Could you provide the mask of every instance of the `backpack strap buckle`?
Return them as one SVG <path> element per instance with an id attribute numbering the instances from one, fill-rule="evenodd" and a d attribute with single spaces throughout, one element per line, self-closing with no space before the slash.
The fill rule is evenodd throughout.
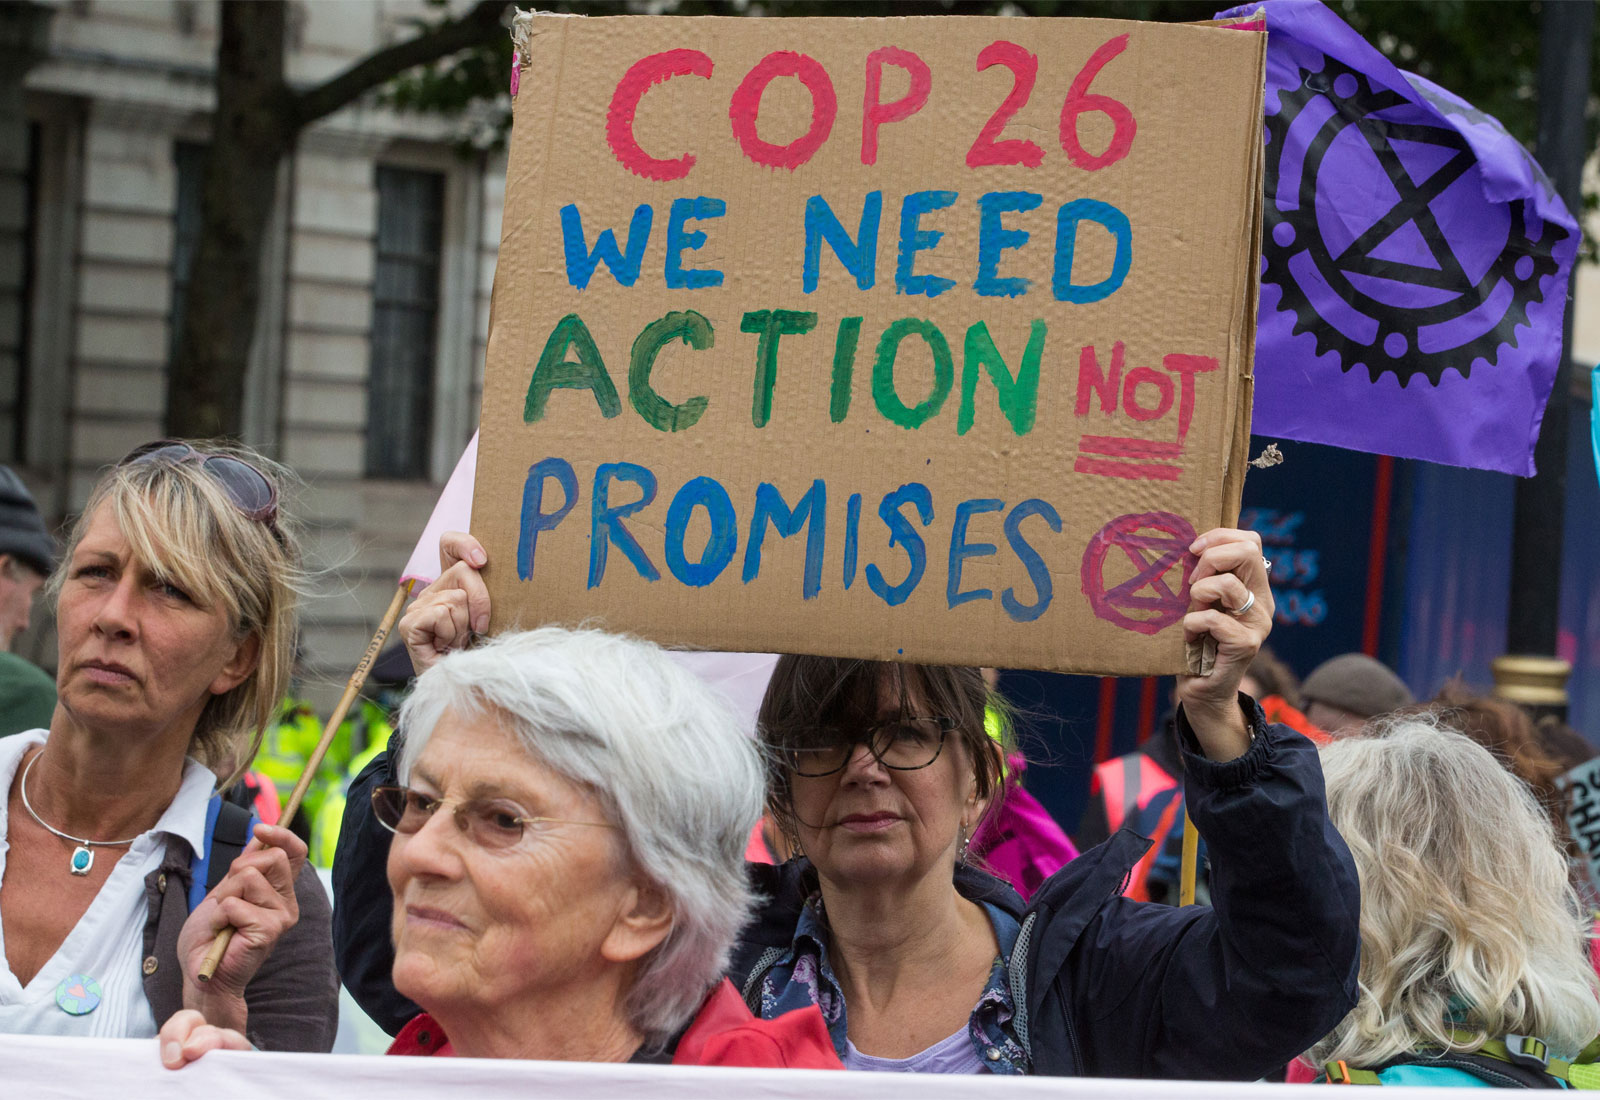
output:
<path id="1" fill-rule="evenodd" d="M 1548 1048 L 1545 1043 L 1536 1037 L 1514 1034 L 1507 1034 L 1504 1041 L 1507 1058 L 1511 1063 L 1544 1072 L 1549 1070 Z"/>

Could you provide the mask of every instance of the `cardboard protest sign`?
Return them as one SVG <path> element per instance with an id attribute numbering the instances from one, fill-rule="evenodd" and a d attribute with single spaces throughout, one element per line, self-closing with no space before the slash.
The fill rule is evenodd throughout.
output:
<path id="1" fill-rule="evenodd" d="M 1600 756 L 1571 770 L 1557 780 L 1557 787 L 1565 793 L 1568 800 L 1566 818 L 1569 830 L 1586 862 L 1585 869 L 1593 882 L 1600 886 Z"/>
<path id="2" fill-rule="evenodd" d="M 488 548 L 495 627 L 592 620 L 674 644 L 1122 674 L 1184 670 L 1182 627 L 1193 534 L 1235 517 L 1245 468 L 1259 249 L 1264 35 L 1248 29 L 1079 20 L 586 18 L 519 16 L 520 78 L 488 349 L 472 527 Z"/>

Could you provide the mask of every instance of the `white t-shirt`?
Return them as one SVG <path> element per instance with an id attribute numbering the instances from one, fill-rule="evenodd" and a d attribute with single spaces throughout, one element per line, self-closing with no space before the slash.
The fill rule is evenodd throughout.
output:
<path id="1" fill-rule="evenodd" d="M 0 970 L 0 1032 L 121 1038 L 153 1037 L 158 1029 L 143 989 L 143 938 L 148 915 L 144 881 L 164 860 L 168 836 L 182 837 L 197 852 L 202 844 L 207 808 L 216 778 L 207 768 L 190 758 L 185 764 L 179 791 L 154 827 L 125 849 L 93 847 L 95 859 L 117 859 L 117 864 L 76 926 L 25 988 L 6 963 Z M 36 730 L 0 739 L 0 793 L 9 792 L 20 763 L 30 748 L 47 740 L 47 731 Z M 8 799 L 0 795 L 0 876 L 4 875 L 8 846 Z M 61 840 L 61 875 L 67 879 L 71 845 Z M 78 1016 L 62 1005 L 82 1008 L 94 1002 L 98 987 L 98 1005 Z M 5 961 L 4 932 L 0 926 L 0 961 Z"/>

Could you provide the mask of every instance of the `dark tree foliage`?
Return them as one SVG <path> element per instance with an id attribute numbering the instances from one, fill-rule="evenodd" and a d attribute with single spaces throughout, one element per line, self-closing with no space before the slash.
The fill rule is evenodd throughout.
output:
<path id="1" fill-rule="evenodd" d="M 1332 6 L 1348 23 L 1400 66 L 1431 79 L 1499 119 L 1511 133 L 1532 147 L 1536 130 L 1538 48 L 1540 0 L 1333 0 Z M 1209 0 L 860 0 L 682 0 L 657 4 L 646 0 L 555 3 L 541 9 L 591 15 L 628 14 L 645 10 L 680 15 L 843 16 L 1016 13 L 1023 16 L 1110 18 L 1181 22 L 1203 22 L 1230 5 Z M 454 114 L 480 102 L 500 102 L 503 117 L 497 137 L 502 140 L 509 125 L 508 96 L 511 50 L 509 40 L 502 38 L 406 74 L 389 87 L 390 102 L 403 108 Z M 1600 36 L 1596 36 L 1592 91 L 1600 103 Z M 1591 145 L 1600 133 L 1600 108 L 1592 101 L 1589 113 Z"/>
<path id="2" fill-rule="evenodd" d="M 216 85 L 217 105 L 202 175 L 201 226 L 174 360 L 167 375 L 165 430 L 169 435 L 191 437 L 237 436 L 241 428 L 245 373 L 260 306 L 260 255 L 274 202 L 278 170 L 303 129 L 410 69 L 471 46 L 504 40 L 505 0 L 484 0 L 459 14 L 444 18 L 412 37 L 370 55 L 318 85 L 296 90 L 286 80 L 284 60 L 287 11 L 284 0 L 242 0 L 221 5 Z"/>

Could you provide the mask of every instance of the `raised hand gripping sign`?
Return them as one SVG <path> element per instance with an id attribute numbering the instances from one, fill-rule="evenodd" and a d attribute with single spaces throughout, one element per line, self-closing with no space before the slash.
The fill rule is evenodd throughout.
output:
<path id="1" fill-rule="evenodd" d="M 1247 30 L 1107 21 L 925 18 L 772 20 L 531 16 L 518 21 L 521 73 L 490 333 L 473 526 L 490 551 L 495 625 L 593 621 L 671 643 L 727 650 L 782 651 L 1121 674 L 1183 671 L 1188 536 L 1236 516 L 1247 439 L 1259 237 L 1264 35 Z"/>

